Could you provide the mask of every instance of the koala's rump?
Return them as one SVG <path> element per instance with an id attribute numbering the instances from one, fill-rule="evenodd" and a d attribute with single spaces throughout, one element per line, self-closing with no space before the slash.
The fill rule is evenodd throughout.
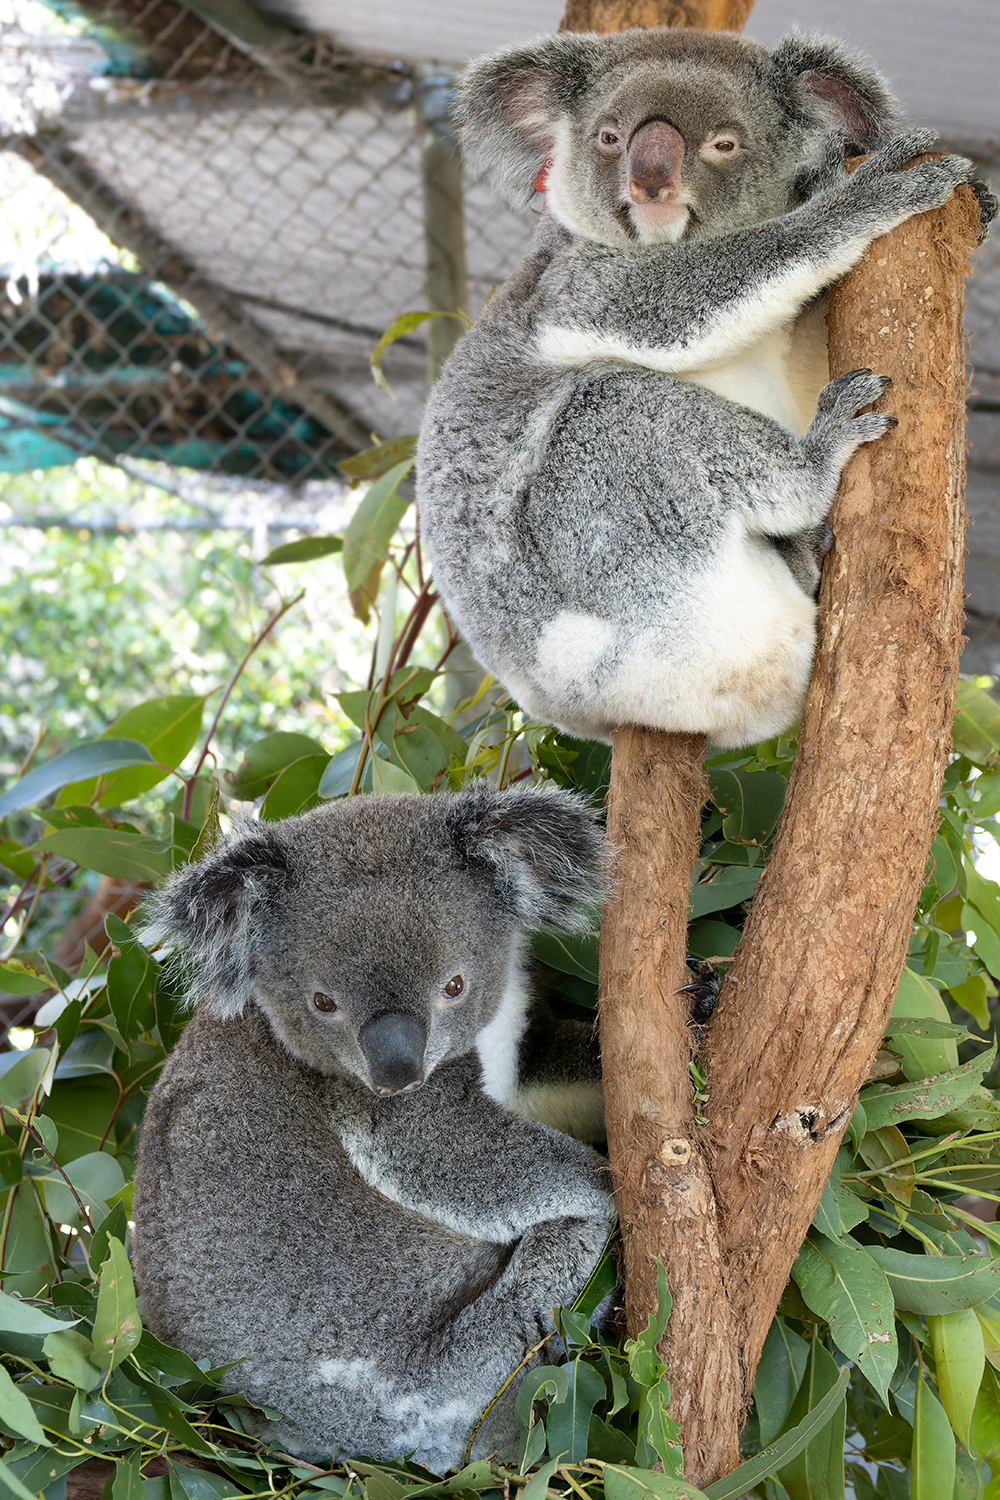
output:
<path id="1" fill-rule="evenodd" d="M 766 519 L 753 526 L 758 476 L 774 472 L 776 449 L 795 484 L 797 438 L 771 420 L 700 387 L 637 367 L 599 361 L 572 374 L 549 371 L 547 379 L 524 357 L 519 396 L 530 390 L 532 412 L 512 438 L 511 384 L 463 378 L 463 396 L 452 385 L 443 404 L 453 422 L 476 417 L 476 441 L 463 445 L 460 470 L 441 459 L 447 435 L 435 432 L 434 407 L 430 411 L 420 492 L 424 533 L 450 611 L 480 659 L 531 712 L 581 737 L 607 737 L 614 723 L 636 721 L 665 729 L 707 732 L 719 744 L 748 742 L 782 731 L 797 716 L 812 664 L 815 608 L 771 540 Z M 528 462 L 522 439 L 533 426 L 536 441 Z"/>
<path id="2" fill-rule="evenodd" d="M 226 1022 L 196 1015 L 169 1060 L 147 1111 L 137 1172 L 135 1264 L 146 1320 L 157 1336 L 214 1365 L 244 1359 L 231 1381 L 255 1400 L 287 1414 L 272 1435 L 298 1453 L 384 1452 L 434 1445 L 440 1434 L 425 1428 L 419 1397 L 438 1343 L 457 1308 L 475 1299 L 502 1275 L 512 1248 L 468 1239 L 387 1200 L 365 1184 L 351 1166 L 331 1125 L 323 1077 L 298 1066 L 278 1045 L 258 1012 Z M 476 1416 L 474 1392 L 468 1412 L 455 1410 L 451 1424 L 463 1432 Z"/>

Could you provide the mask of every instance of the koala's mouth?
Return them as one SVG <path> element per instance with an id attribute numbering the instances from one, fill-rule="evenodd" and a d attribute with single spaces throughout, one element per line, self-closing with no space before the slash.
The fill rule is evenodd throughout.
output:
<path id="1" fill-rule="evenodd" d="M 627 211 L 634 227 L 635 234 L 641 244 L 647 245 L 675 242 L 681 238 L 687 228 L 691 214 L 691 205 L 686 201 L 684 195 L 677 195 L 666 201 L 660 200 L 629 203 Z"/>

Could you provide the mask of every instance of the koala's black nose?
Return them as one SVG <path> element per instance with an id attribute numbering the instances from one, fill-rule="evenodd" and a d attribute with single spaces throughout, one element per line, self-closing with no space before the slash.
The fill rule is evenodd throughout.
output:
<path id="1" fill-rule="evenodd" d="M 391 1094 L 418 1087 L 423 1082 L 423 1063 L 426 1040 L 426 1025 L 418 1016 L 408 1012 L 381 1012 L 365 1023 L 358 1034 L 358 1041 L 369 1065 L 373 1087 L 379 1094 Z"/>

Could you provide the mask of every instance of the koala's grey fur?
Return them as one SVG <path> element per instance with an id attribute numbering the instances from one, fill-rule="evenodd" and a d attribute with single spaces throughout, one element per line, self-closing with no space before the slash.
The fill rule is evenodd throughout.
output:
<path id="1" fill-rule="evenodd" d="M 186 953 L 197 1011 L 166 1064 L 145 1116 L 136 1178 L 134 1258 L 146 1319 L 156 1335 L 215 1365 L 247 1357 L 230 1379 L 254 1400 L 284 1414 L 261 1432 L 297 1455 L 395 1457 L 410 1450 L 436 1473 L 460 1463 L 472 1425 L 503 1381 L 551 1327 L 549 1309 L 580 1291 L 606 1240 L 612 1204 L 606 1167 L 589 1146 L 512 1111 L 519 1099 L 530 1109 L 542 1077 L 518 1055 L 529 1027 L 525 929 L 585 929 L 585 909 L 600 893 L 603 840 L 591 813 L 567 792 L 494 792 L 481 782 L 455 796 L 357 796 L 276 824 L 250 824 L 172 880 L 154 902 L 146 933 L 169 932 Z M 465 989 L 453 1000 L 444 987 L 460 975 Z"/>
<path id="2" fill-rule="evenodd" d="M 895 419 L 861 411 L 889 384 L 866 370 L 828 381 L 821 292 L 859 260 L 870 242 L 904 220 L 944 202 L 971 166 L 956 156 L 900 170 L 935 139 L 925 130 L 899 136 L 896 104 L 873 66 L 835 41 L 792 33 L 773 49 L 731 34 L 655 29 L 606 36 L 560 35 L 482 58 L 463 77 L 461 113 L 466 152 L 493 172 L 511 200 L 527 205 L 542 159 L 548 159 L 546 206 L 533 249 L 454 351 L 428 403 L 418 457 L 421 528 L 448 611 L 478 657 L 528 711 L 576 736 L 606 738 L 617 722 L 707 734 L 721 746 L 749 743 L 785 731 L 799 715 L 811 667 L 819 567 L 831 540 L 824 522 L 844 463 L 859 445 L 881 436 Z M 850 175 L 842 164 L 853 149 L 876 152 Z"/>

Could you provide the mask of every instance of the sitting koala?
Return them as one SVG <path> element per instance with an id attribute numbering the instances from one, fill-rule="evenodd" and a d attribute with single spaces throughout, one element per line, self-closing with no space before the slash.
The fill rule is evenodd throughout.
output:
<path id="1" fill-rule="evenodd" d="M 495 791 L 480 782 L 454 796 L 363 795 L 276 824 L 251 823 L 179 874 L 154 899 L 146 937 L 169 933 L 184 952 L 196 1013 L 164 1068 L 145 1116 L 136 1178 L 134 1257 L 146 1318 L 156 1335 L 214 1364 L 244 1359 L 231 1379 L 252 1399 L 284 1414 L 261 1432 L 300 1456 L 367 1454 L 384 1460 L 410 1451 L 436 1473 L 461 1463 L 472 1426 L 496 1390 L 549 1328 L 552 1303 L 573 1301 L 599 1257 L 613 1210 L 606 1167 L 589 1147 L 506 1107 L 519 1096 L 518 1050 L 527 1025 L 526 929 L 580 930 L 600 887 L 604 841 L 590 811 L 565 791 Z"/>
<path id="2" fill-rule="evenodd" d="M 971 165 L 955 155 L 902 170 L 935 139 L 927 130 L 899 136 L 896 104 L 873 66 L 834 41 L 792 33 L 772 49 L 733 34 L 650 28 L 609 35 L 557 35 L 481 58 L 463 76 L 461 111 L 464 148 L 523 209 L 541 189 L 546 206 L 532 252 L 485 308 L 447 362 L 428 403 L 417 454 L 422 535 L 449 613 L 481 662 L 531 714 L 581 738 L 607 738 L 618 723 L 705 734 L 719 745 L 743 745 L 786 731 L 799 715 L 811 671 L 819 568 L 831 540 L 825 522 L 843 466 L 859 445 L 880 438 L 896 421 L 865 410 L 890 382 L 864 369 L 828 381 L 821 293 L 859 261 L 871 242 L 911 216 L 944 203 Z M 876 152 L 850 175 L 843 168 L 848 150 Z"/>

